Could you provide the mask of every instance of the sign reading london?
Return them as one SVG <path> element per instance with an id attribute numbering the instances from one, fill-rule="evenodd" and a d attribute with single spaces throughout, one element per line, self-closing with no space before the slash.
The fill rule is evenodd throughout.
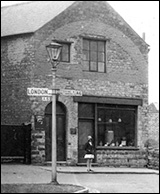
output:
<path id="1" fill-rule="evenodd" d="M 52 90 L 50 90 L 47 88 L 27 88 L 27 95 L 32 96 L 51 96 L 52 94 Z"/>
<path id="2" fill-rule="evenodd" d="M 53 94 L 51 89 L 45 88 L 27 88 L 27 95 L 30 96 L 41 96 L 43 97 L 52 96 L 52 94 Z M 56 91 L 55 90 L 55 94 L 58 94 L 66 96 L 82 96 L 82 91 L 78 90 L 64 89 Z M 46 98 L 42 100 L 47 101 L 46 99 L 48 98 Z"/>

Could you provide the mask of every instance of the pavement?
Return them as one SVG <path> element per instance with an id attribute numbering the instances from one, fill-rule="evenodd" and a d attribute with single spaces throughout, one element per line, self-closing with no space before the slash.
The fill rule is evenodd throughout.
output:
<path id="1" fill-rule="evenodd" d="M 90 173 L 97 174 L 158 174 L 159 176 L 159 170 L 150 169 L 144 168 L 125 168 L 105 167 L 92 167 L 93 172 Z M 70 166 L 58 166 L 57 168 L 57 172 L 60 173 L 71 173 L 78 174 L 87 173 L 88 175 L 87 169 L 86 167 Z M 45 170 L 47 170 L 51 171 L 51 167 L 39 167 Z"/>
<path id="2" fill-rule="evenodd" d="M 50 182 L 50 178 L 51 170 L 52 172 L 51 166 L 31 165 L 17 164 L 1 164 L 1 183 L 34 183 L 32 182 L 39 183 L 46 183 Z M 146 168 L 122 168 L 108 167 L 92 167 L 93 172 L 87 172 L 87 168 L 84 166 L 57 166 L 57 174 L 155 174 L 159 175 L 159 170 L 150 169 Z"/>
<path id="3" fill-rule="evenodd" d="M 84 166 L 57 166 L 57 180 L 59 183 L 66 184 L 72 184 L 84 186 L 93 189 L 89 189 L 90 193 L 98 193 L 99 188 L 97 187 L 93 188 L 93 185 L 96 185 L 96 181 L 97 182 L 101 179 L 101 180 L 105 180 L 106 176 L 119 176 L 123 177 L 122 179 L 127 176 L 137 176 L 139 173 L 142 176 L 154 176 L 159 175 L 159 170 L 150 169 L 144 168 L 128 168 L 100 167 L 93 167 L 93 172 L 89 173 L 87 172 L 87 168 Z M 51 181 L 51 170 L 52 172 L 51 166 L 45 166 L 17 164 L 1 164 L 1 184 L 27 184 L 31 183 L 33 184 L 50 183 Z M 91 181 L 91 182 L 87 184 L 87 179 Z M 117 191 L 119 187 L 120 188 L 118 184 Z M 115 177 L 114 179 L 113 183 L 114 181 L 115 183 Z M 106 187 L 109 188 L 109 185 Z M 127 178 L 126 181 L 127 183 Z M 119 180 L 118 183 L 119 185 Z M 95 189 L 94 191 L 92 190 Z"/>

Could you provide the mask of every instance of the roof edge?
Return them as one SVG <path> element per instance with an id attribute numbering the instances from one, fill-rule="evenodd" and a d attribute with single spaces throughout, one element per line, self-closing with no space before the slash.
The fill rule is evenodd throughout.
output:
<path id="1" fill-rule="evenodd" d="M 108 6 L 115 12 L 118 16 L 129 28 L 130 29 L 134 32 L 136 36 L 138 36 L 149 48 L 150 46 L 150 45 L 146 43 L 146 41 L 132 28 L 134 27 L 131 27 L 129 23 L 115 10 L 107 1 L 104 1 L 107 5 Z"/>
<path id="2" fill-rule="evenodd" d="M 32 32 L 28 31 L 30 32 L 19 33 L 15 34 L 5 35 L 3 36 L 2 34 L 1 38 L 5 38 L 10 37 L 22 35 L 26 35 L 29 34 L 27 35 L 34 34 L 36 32 Z"/>

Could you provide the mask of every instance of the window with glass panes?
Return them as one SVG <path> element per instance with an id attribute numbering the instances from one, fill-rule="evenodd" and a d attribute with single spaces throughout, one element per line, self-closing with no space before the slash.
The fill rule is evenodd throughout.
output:
<path id="1" fill-rule="evenodd" d="M 99 40 L 95 40 L 83 39 L 83 54 L 84 70 L 88 71 L 99 72 L 106 72 L 106 68 L 105 63 L 106 65 L 105 54 L 105 41 Z"/>
<path id="2" fill-rule="evenodd" d="M 79 103 L 79 110 L 78 114 L 79 120 L 83 120 L 92 121 L 94 122 L 94 126 L 95 132 L 94 131 L 95 136 L 95 140 L 96 146 L 115 147 L 136 147 L 136 121 L 137 107 L 135 106 L 123 105 L 101 104 L 83 103 Z"/>
<path id="3" fill-rule="evenodd" d="M 107 146 L 111 147 L 115 146 L 120 147 L 129 147 L 136 146 L 135 135 L 136 112 L 136 108 L 131 106 L 126 106 L 108 105 L 104 106 L 98 105 L 97 108 L 97 146 Z"/>
<path id="4" fill-rule="evenodd" d="M 62 45 L 62 49 L 60 55 L 60 59 L 58 59 L 62 62 L 70 62 L 70 44 L 66 43 L 59 43 Z"/>

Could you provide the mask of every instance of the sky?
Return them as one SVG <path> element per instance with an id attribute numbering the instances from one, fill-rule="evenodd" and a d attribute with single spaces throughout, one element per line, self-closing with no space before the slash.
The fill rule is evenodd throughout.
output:
<path id="1" fill-rule="evenodd" d="M 134 30 L 138 35 L 142 37 L 143 31 L 145 34 L 145 40 L 148 45 L 150 45 L 149 60 L 149 103 L 156 102 L 159 104 L 159 1 L 108 1 L 108 2 Z M 1 1 L 1 7 L 15 4 L 29 2 L 27 1 Z"/>

